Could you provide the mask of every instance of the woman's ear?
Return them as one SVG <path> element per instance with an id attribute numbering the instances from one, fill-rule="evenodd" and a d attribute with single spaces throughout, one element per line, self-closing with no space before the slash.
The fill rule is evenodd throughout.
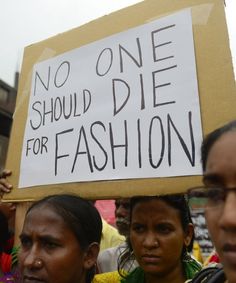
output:
<path id="1" fill-rule="evenodd" d="M 100 248 L 99 244 L 96 242 L 94 242 L 90 244 L 85 254 L 84 259 L 84 268 L 88 270 L 89 269 L 94 266 L 95 266 L 97 259 Z"/>
<path id="2" fill-rule="evenodd" d="M 192 223 L 189 223 L 185 233 L 184 244 L 187 248 L 190 244 L 193 237 L 194 231 L 194 227 Z"/>

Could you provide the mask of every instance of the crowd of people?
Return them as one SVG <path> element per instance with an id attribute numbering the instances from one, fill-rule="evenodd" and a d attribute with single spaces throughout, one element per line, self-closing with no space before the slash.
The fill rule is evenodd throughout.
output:
<path id="1" fill-rule="evenodd" d="M 236 121 L 232 121 L 207 135 L 202 144 L 201 153 L 203 173 L 203 186 L 199 187 L 189 188 L 186 195 L 179 194 L 160 196 L 135 196 L 129 199 L 116 200 L 116 225 L 119 233 L 123 235 L 123 243 L 118 243 L 116 247 L 100 250 L 100 244 L 103 234 L 104 224 L 98 211 L 92 202 L 76 195 L 64 194 L 48 196 L 33 203 L 26 213 L 20 239 L 20 247 L 14 249 L 13 242 L 14 227 L 11 226 L 14 221 L 15 204 L 0 203 L 0 223 L 1 227 L 0 244 L 0 282 L 46 283 L 107 283 L 161 283 L 168 282 L 175 283 L 194 282 L 236 283 L 236 150 Z M 215 248 L 215 255 L 219 262 L 210 267 L 204 267 L 191 255 L 194 239 L 194 229 L 189 208 L 194 209 L 204 208 L 207 225 Z M 12 187 L 6 179 L 12 172 L 4 171 L 0 177 L 0 194 L 9 193 Z M 9 259 L 8 270 L 3 269 L 7 254 Z"/>

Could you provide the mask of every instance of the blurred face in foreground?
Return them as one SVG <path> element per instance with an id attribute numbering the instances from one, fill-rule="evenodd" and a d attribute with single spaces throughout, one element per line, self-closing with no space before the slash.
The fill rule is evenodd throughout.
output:
<path id="1" fill-rule="evenodd" d="M 89 251 L 83 251 L 80 246 L 79 241 L 60 215 L 48 205 L 43 205 L 33 209 L 27 214 L 22 232 L 20 236 L 21 242 L 21 248 L 19 256 L 19 263 L 23 278 L 23 283 L 66 283 L 85 282 L 86 271 L 93 266 L 96 260 Z"/>
<path id="2" fill-rule="evenodd" d="M 185 281 L 181 257 L 183 246 L 188 246 L 192 237 L 192 226 L 188 228 L 190 230 L 184 233 L 182 226 L 179 211 L 160 199 L 151 199 L 153 200 L 143 201 L 138 203 L 134 206 L 131 217 L 130 240 L 136 259 L 145 273 L 146 282 L 151 282 L 157 280 L 157 278 L 164 280 L 167 282 L 183 282 Z"/>
<path id="3" fill-rule="evenodd" d="M 236 188 L 236 132 L 231 131 L 224 134 L 213 144 L 209 152 L 206 164 L 206 168 L 203 180 L 206 186 L 225 188 L 226 194 L 223 194 L 221 198 L 214 198 L 215 206 L 213 207 L 206 208 L 205 212 L 208 228 L 217 251 L 219 255 L 220 259 L 223 264 L 225 273 L 229 283 L 233 283 L 236 282 L 236 191 L 229 188 Z"/>

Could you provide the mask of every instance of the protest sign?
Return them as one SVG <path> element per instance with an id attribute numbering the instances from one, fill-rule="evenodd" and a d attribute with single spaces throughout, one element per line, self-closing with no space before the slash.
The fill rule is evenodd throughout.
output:
<path id="1" fill-rule="evenodd" d="M 191 10 L 188 9 L 73 50 L 37 64 L 34 66 L 28 114 L 22 152 L 19 187 L 83 181 L 89 181 L 193 175 L 201 174 L 200 161 L 197 154 L 202 138 L 200 112 L 192 31 Z"/>

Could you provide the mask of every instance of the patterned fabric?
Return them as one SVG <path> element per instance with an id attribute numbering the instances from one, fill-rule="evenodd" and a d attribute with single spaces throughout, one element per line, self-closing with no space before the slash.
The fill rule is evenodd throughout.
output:
<path id="1" fill-rule="evenodd" d="M 19 282 L 19 273 L 17 272 L 13 272 L 15 273 L 8 273 L 4 275 L 4 276 L 0 278 L 0 283 L 14 283 Z"/>
<path id="2" fill-rule="evenodd" d="M 0 269 L 3 274 L 7 273 L 11 271 L 12 261 L 12 255 L 7 253 L 5 253 L 3 252 L 0 256 Z"/>
<path id="3" fill-rule="evenodd" d="M 186 257 L 183 261 L 183 266 L 185 273 L 186 278 L 187 280 L 192 279 L 197 272 L 201 270 L 202 266 L 200 263 L 190 256 L 186 256 Z M 125 278 L 121 279 L 120 283 L 144 283 L 145 281 L 145 275 L 143 270 L 139 267 L 138 267 Z"/>
<path id="4" fill-rule="evenodd" d="M 201 264 L 196 260 L 190 256 L 188 254 L 185 259 L 183 261 L 183 266 L 185 273 L 186 279 L 192 279 L 196 273 L 202 269 L 202 264 Z"/>
<path id="5" fill-rule="evenodd" d="M 121 278 L 122 278 L 120 274 L 119 275 L 118 271 L 113 271 L 115 272 L 105 272 L 107 273 L 96 274 L 92 282 L 93 283 L 117 283 L 121 282 Z"/>
<path id="6" fill-rule="evenodd" d="M 214 249 L 211 253 L 206 259 L 203 264 L 204 266 L 208 266 L 209 264 L 220 263 L 220 260 L 218 255 L 216 251 Z"/>
<path id="7" fill-rule="evenodd" d="M 143 270 L 139 267 L 136 268 L 136 269 L 129 274 L 128 275 L 126 278 L 122 278 L 120 282 L 123 283 L 144 283 L 145 281 L 145 274 Z"/>
<path id="8" fill-rule="evenodd" d="M 17 282 L 19 275 L 17 271 L 16 272 L 17 258 L 17 254 L 19 250 L 19 247 L 13 247 L 11 252 L 10 254 L 6 253 L 4 253 L 0 254 L 0 283 L 12 283 Z"/>

